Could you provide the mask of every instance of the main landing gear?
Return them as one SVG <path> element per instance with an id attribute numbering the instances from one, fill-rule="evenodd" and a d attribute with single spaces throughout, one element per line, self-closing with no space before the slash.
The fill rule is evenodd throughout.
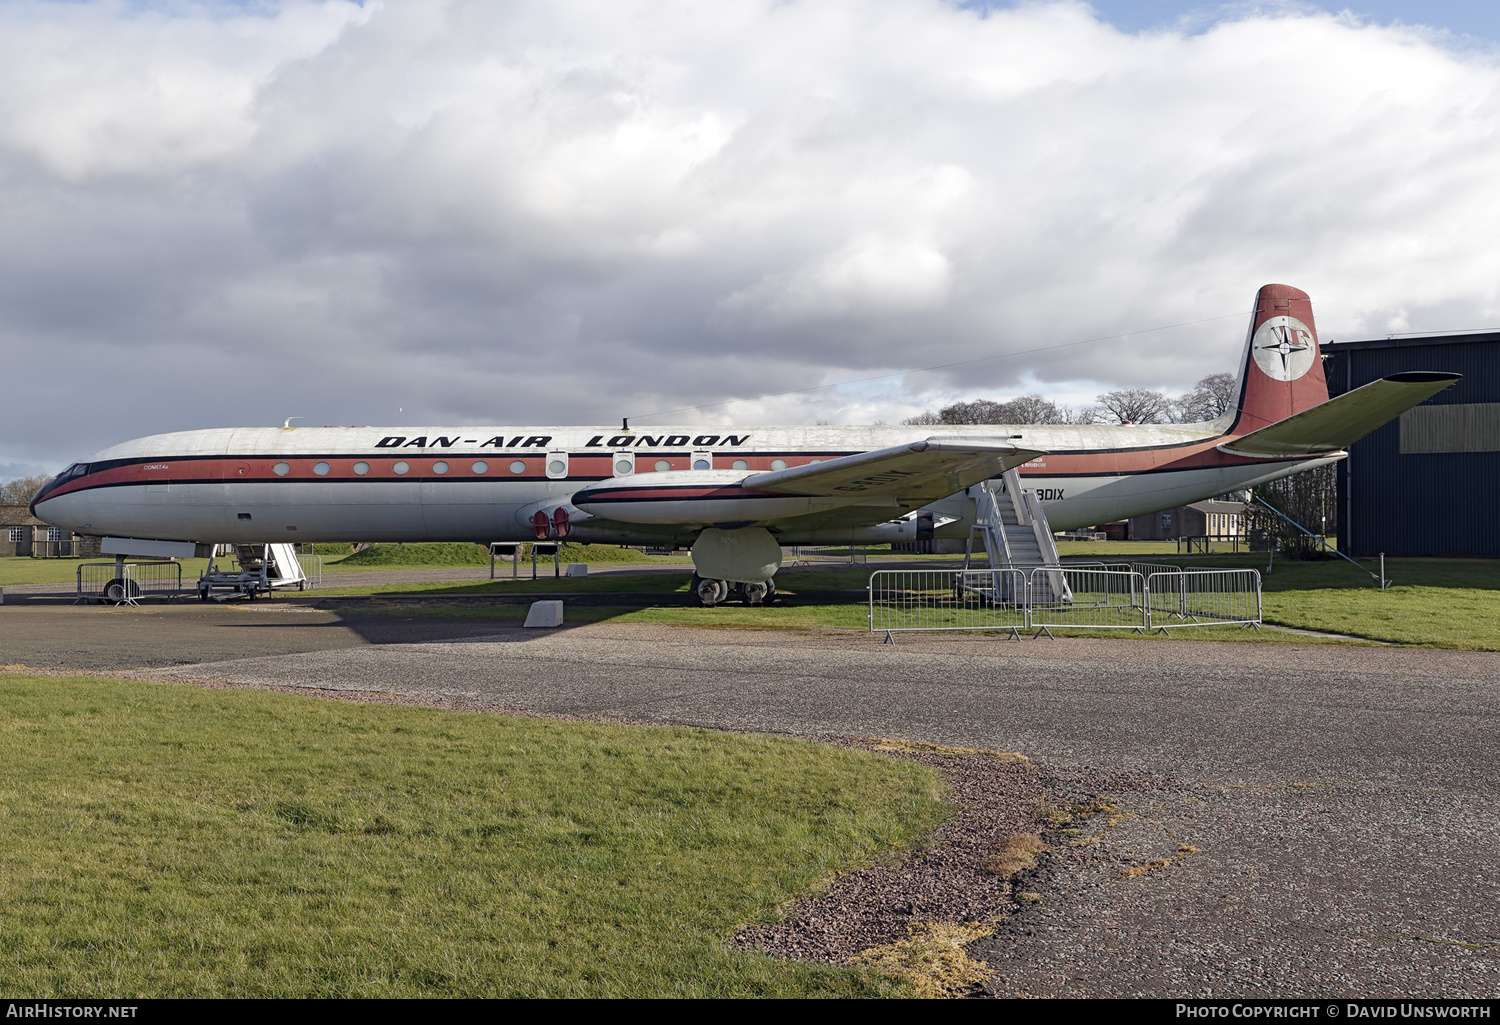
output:
<path id="1" fill-rule="evenodd" d="M 711 607 L 732 599 L 741 600 L 748 605 L 769 605 L 775 603 L 776 593 L 774 580 L 762 582 L 738 582 L 702 577 L 695 573 L 690 584 L 690 592 L 702 607 Z"/>
<path id="2" fill-rule="evenodd" d="M 781 565 L 781 547 L 767 529 L 747 526 L 738 528 L 706 527 L 701 532 L 691 548 L 695 570 L 690 587 L 691 593 L 702 606 L 712 606 L 736 598 L 751 606 L 773 604 L 776 593 L 773 577 Z"/>

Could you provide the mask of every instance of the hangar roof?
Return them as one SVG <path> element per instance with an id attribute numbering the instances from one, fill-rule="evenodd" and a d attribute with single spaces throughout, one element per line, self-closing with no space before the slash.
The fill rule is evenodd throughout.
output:
<path id="1" fill-rule="evenodd" d="M 1385 337 L 1372 339 L 1322 342 L 1321 346 L 1324 351 L 1362 349 L 1400 348 L 1425 345 L 1488 342 L 1500 342 L 1500 330 L 1477 330 L 1445 334 L 1390 335 Z"/>

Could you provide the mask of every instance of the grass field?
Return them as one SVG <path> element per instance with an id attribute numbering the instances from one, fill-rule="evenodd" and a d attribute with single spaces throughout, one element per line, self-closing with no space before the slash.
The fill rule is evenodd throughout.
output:
<path id="1" fill-rule="evenodd" d="M 1393 643 L 1477 650 L 1500 650 L 1500 563 L 1489 561 L 1387 560 L 1387 572 L 1396 584 L 1382 592 L 1365 573 L 1343 561 L 1278 561 L 1268 576 L 1264 554 L 1183 561 L 1193 567 L 1254 568 L 1262 572 L 1264 616 L 1266 623 Z M 794 629 L 830 628 L 867 629 L 867 605 L 860 593 L 869 580 L 869 569 L 784 570 L 777 578 L 778 588 L 790 594 L 787 603 L 757 610 L 733 603 L 707 610 L 686 605 L 686 577 L 665 574 L 452 585 L 410 584 L 360 590 L 356 593 L 440 597 L 445 594 L 605 593 L 661 594 L 662 604 L 654 608 L 569 606 L 565 614 L 570 622 L 610 620 Z M 1178 638 L 1304 642 L 1272 631 L 1252 632 L 1237 628 L 1173 629 Z M 425 614 L 485 615 L 500 618 L 525 617 L 521 605 L 462 609 L 444 605 Z M 1155 561 L 1171 563 L 1179 560 L 1158 556 Z M 1080 630 L 1078 636 L 1100 635 Z"/>
<path id="2" fill-rule="evenodd" d="M 94 557 L 85 559 L 35 559 L 28 557 L 0 557 L 0 587 L 26 584 L 55 583 L 73 585 L 77 578 L 77 567 L 83 563 L 95 563 L 112 561 L 111 557 Z M 184 583 L 195 580 L 201 573 L 207 560 L 182 560 Z"/>
<path id="3" fill-rule="evenodd" d="M 1264 615 L 1266 623 L 1345 634 L 1392 643 L 1480 650 L 1500 650 L 1500 562 L 1488 560 L 1387 560 L 1387 574 L 1393 585 L 1382 592 L 1368 574 L 1342 560 L 1312 561 L 1277 560 L 1268 575 L 1266 555 L 1196 560 L 1194 566 L 1252 567 L 1262 572 Z M 1375 563 L 1365 562 L 1373 572 Z"/>
<path id="4" fill-rule="evenodd" d="M 565 626 L 598 622 L 655 623 L 713 628 L 779 630 L 853 630 L 863 632 L 868 630 L 867 607 L 861 603 L 826 602 L 753 608 L 732 604 L 711 608 L 663 605 L 646 607 L 571 605 L 565 609 Z M 405 617 L 423 616 L 491 619 L 517 621 L 526 618 L 526 605 L 457 605 L 435 602 L 428 606 L 404 604 L 399 606 L 381 605 L 363 606 L 345 611 Z M 1211 640 L 1274 643 L 1349 643 L 1275 631 L 1256 632 L 1237 626 L 1172 629 L 1171 640 Z M 1128 631 L 1110 631 L 1108 636 L 1151 643 L 1163 639 L 1158 635 L 1143 636 Z M 1099 637 L 1107 634 L 1096 631 L 1052 629 L 1053 636 Z"/>
<path id="5" fill-rule="evenodd" d="M 322 569 L 327 574 L 380 571 L 465 569 L 488 570 L 490 562 L 486 547 L 480 545 L 437 543 L 431 544 L 377 545 L 355 554 L 340 545 L 321 545 Z M 111 562 L 111 556 L 98 556 L 82 559 L 35 559 L 28 557 L 0 557 L 0 587 L 39 583 L 74 583 L 80 563 Z M 569 545 L 565 545 L 560 557 L 560 563 L 669 565 L 679 563 L 690 568 L 691 560 L 685 553 L 677 556 L 647 556 L 636 550 L 609 545 Z M 184 582 L 194 581 L 201 575 L 207 559 L 180 560 Z M 551 555 L 538 559 L 538 574 L 550 576 L 554 569 Z M 496 559 L 496 574 L 507 575 L 511 570 L 510 559 Z M 521 574 L 529 578 L 531 569 L 529 556 L 522 558 Z M 227 558 L 220 557 L 220 565 L 227 568 Z"/>
<path id="6" fill-rule="evenodd" d="M 488 568 L 491 562 L 487 546 L 467 543 L 415 543 L 411 544 L 377 544 L 358 552 L 332 559 L 324 557 L 325 570 L 347 571 L 352 570 L 467 567 Z M 612 564 L 640 564 L 666 561 L 666 557 L 648 556 L 635 549 L 609 545 L 565 543 L 559 555 L 559 563 Z M 538 558 L 539 570 L 544 565 L 550 573 L 553 560 L 552 555 Z M 528 547 L 522 553 L 523 572 L 529 572 L 530 555 Z M 507 558 L 496 558 L 497 571 L 508 566 L 511 560 Z"/>
<path id="7" fill-rule="evenodd" d="M 1387 572 L 1394 585 L 1382 593 L 1368 574 L 1342 560 L 1308 561 L 1278 559 L 1267 574 L 1268 556 L 1262 553 L 1179 560 L 1169 553 L 1149 549 L 1176 547 L 1149 542 L 1114 543 L 1129 547 L 1112 556 L 1103 549 L 1112 543 L 1075 543 L 1111 560 L 1130 558 L 1200 567 L 1254 568 L 1262 572 L 1265 622 L 1276 625 L 1340 634 L 1383 642 L 1481 650 L 1500 650 L 1500 561 L 1387 559 Z M 600 618 L 745 626 L 864 629 L 867 624 L 864 601 L 855 592 L 865 589 L 872 567 L 785 568 L 777 579 L 779 588 L 793 593 L 794 606 L 761 610 L 732 605 L 713 609 L 689 608 L 685 603 L 690 564 L 684 557 L 673 561 L 631 553 L 649 565 L 680 565 L 681 573 L 596 575 L 582 578 L 553 578 L 545 565 L 534 582 L 526 565 L 519 580 L 508 578 L 509 566 L 497 566 L 498 578 L 449 583 L 421 582 L 338 588 L 338 574 L 344 571 L 446 568 L 432 563 L 349 566 L 334 556 L 324 565 L 329 577 L 319 595 L 373 594 L 441 597 L 456 594 L 613 594 L 662 595 L 662 607 L 606 610 L 571 607 L 567 614 L 573 622 Z M 0 559 L 0 584 L 72 581 L 76 560 Z M 1206 628 L 1173 635 L 1246 639 L 1255 635 Z M 184 562 L 184 580 L 196 578 L 200 562 Z M 486 614 L 507 618 L 522 613 L 503 607 Z"/>
<path id="8" fill-rule="evenodd" d="M 0 795 L 0 990 L 32 996 L 902 996 L 896 984 L 866 970 L 777 961 L 724 947 L 738 924 L 775 917 L 777 907 L 834 873 L 905 850 L 946 815 L 939 777 L 922 766 L 873 754 L 786 740 L 697 730 L 563 723 L 130 681 L 0 675 L 0 745 L 6 767 Z"/>

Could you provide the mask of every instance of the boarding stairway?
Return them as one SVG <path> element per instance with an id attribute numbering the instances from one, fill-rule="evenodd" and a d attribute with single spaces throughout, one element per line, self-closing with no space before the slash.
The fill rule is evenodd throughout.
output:
<path id="1" fill-rule="evenodd" d="M 203 574 L 199 579 L 197 589 L 200 599 L 222 602 L 237 597 L 246 597 L 252 601 L 257 595 L 269 595 L 274 589 L 295 586 L 300 591 L 310 583 L 292 544 L 266 544 L 240 545 L 215 545 Z M 223 554 L 233 554 L 231 567 L 221 569 L 217 560 Z"/>
<path id="2" fill-rule="evenodd" d="M 1018 470 L 1010 469 L 999 478 L 984 482 L 977 490 L 977 517 L 970 533 L 969 553 L 964 566 L 969 570 L 976 536 L 983 541 L 991 568 L 1019 570 L 1023 578 L 1029 575 L 1031 582 L 1030 602 L 1034 605 L 1070 603 L 1073 597 L 1065 575 L 1059 568 L 1037 573 L 1031 572 L 1040 567 L 1059 567 L 1059 556 L 1050 527 L 1035 493 L 1022 488 Z M 998 599 L 1016 601 L 1020 597 L 1007 594 L 1012 586 L 1007 580 L 997 580 L 995 587 Z"/>

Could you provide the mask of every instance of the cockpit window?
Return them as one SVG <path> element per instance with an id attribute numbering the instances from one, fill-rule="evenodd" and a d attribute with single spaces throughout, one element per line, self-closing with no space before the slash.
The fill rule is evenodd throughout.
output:
<path id="1" fill-rule="evenodd" d="M 89 464 L 83 463 L 75 463 L 66 468 L 59 476 L 62 478 L 67 478 L 82 475 L 87 472 Z"/>

